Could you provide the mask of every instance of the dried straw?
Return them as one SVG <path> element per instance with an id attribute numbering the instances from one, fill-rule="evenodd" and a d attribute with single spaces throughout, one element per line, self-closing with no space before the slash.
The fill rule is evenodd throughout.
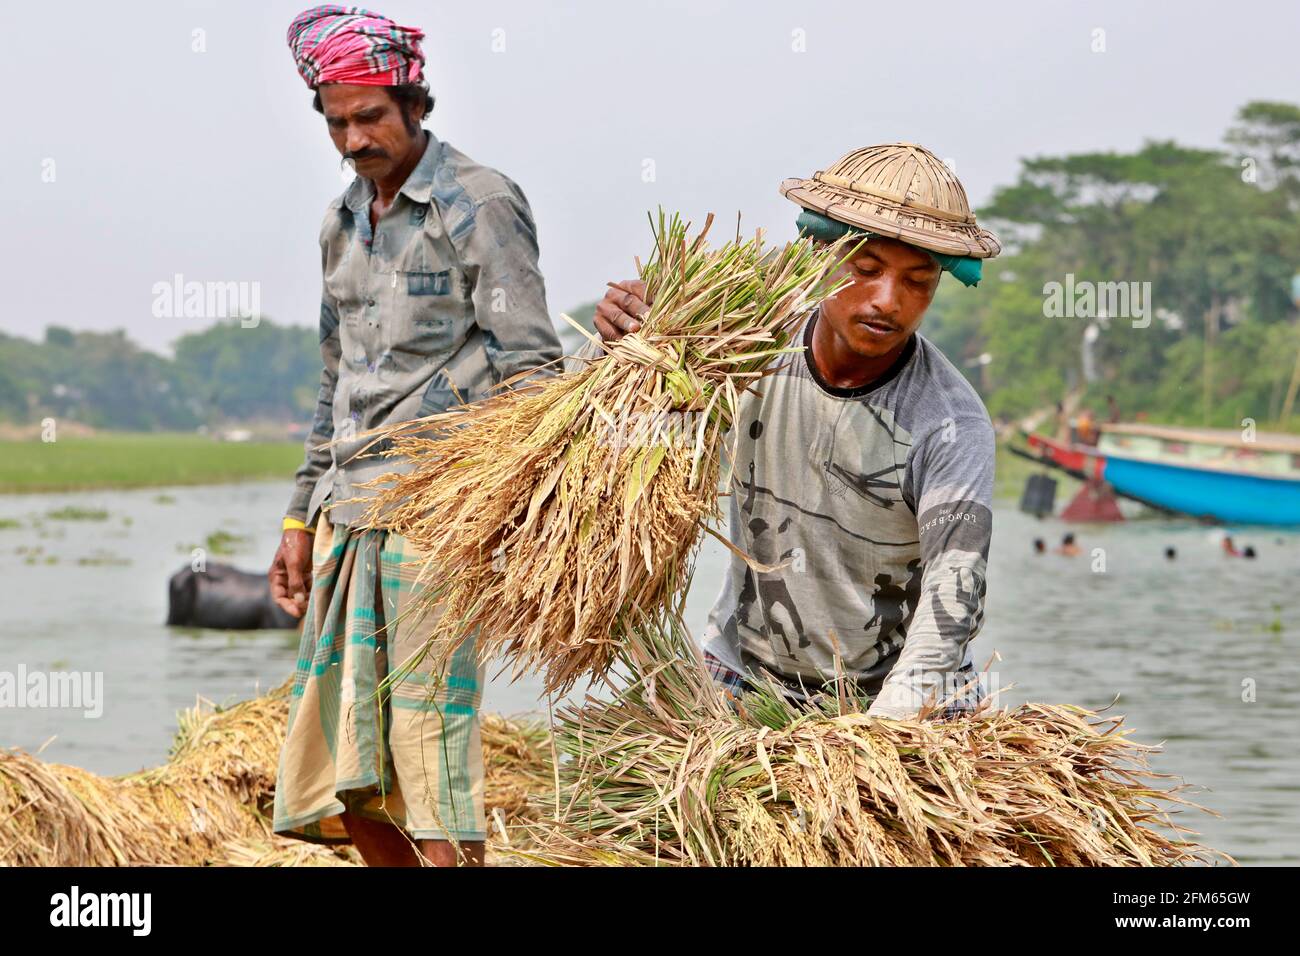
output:
<path id="1" fill-rule="evenodd" d="M 843 695 L 819 710 L 800 710 L 761 688 L 733 706 L 709 680 L 684 632 L 673 619 L 642 619 L 623 647 L 613 700 L 590 699 L 559 711 L 555 742 L 561 755 L 558 801 L 547 730 L 485 714 L 482 721 L 488 807 L 495 823 L 489 861 L 560 865 L 1163 865 L 1231 859 L 1197 845 L 1169 814 L 1170 806 L 1195 807 L 1148 770 L 1146 759 L 1156 749 L 1130 741 L 1118 718 L 1104 720 L 1081 708 L 1033 704 L 946 722 L 868 719 Z M 73 767 L 48 764 L 20 751 L 0 752 L 0 865 L 154 865 L 313 866 L 359 864 L 355 850 L 311 845 L 271 835 L 266 817 L 288 702 L 285 687 L 225 710 L 197 707 L 183 716 L 172 760 L 163 767 L 124 777 L 102 778 Z"/>
<path id="2" fill-rule="evenodd" d="M 642 273 L 655 303 L 640 332 L 605 348 L 610 354 L 577 373 L 389 431 L 390 453 L 413 461 L 412 472 L 381 478 L 367 520 L 405 534 L 429 555 L 422 566 L 423 609 L 438 609 L 427 652 L 444 659 L 465 636 L 479 628 L 479 653 L 543 672 L 548 691 L 563 691 L 588 674 L 605 680 L 616 695 L 560 710 L 555 746 L 563 756 L 553 793 L 532 797 L 531 847 L 513 844 L 501 851 L 520 861 L 545 864 L 812 865 L 1160 865 L 1211 861 L 1221 856 L 1189 840 L 1169 809 L 1191 805 L 1148 768 L 1150 748 L 1131 741 L 1119 723 L 1075 707 L 1031 705 L 944 722 L 870 719 L 843 689 L 813 707 L 796 708 L 772 686 L 730 703 L 717 691 L 679 619 L 700 524 L 717 516 L 716 489 L 726 432 L 742 393 L 784 352 L 802 307 L 829 293 L 823 283 L 843 248 L 818 252 L 797 243 L 764 261 L 759 241 L 710 250 L 661 217 L 654 258 Z M 627 426 L 678 411 L 693 413 L 686 443 L 628 431 Z"/>
<path id="3" fill-rule="evenodd" d="M 526 862 L 556 865 L 953 865 L 1156 866 L 1232 859 L 1186 839 L 1193 832 L 1174 823 L 1169 807 L 1197 807 L 1177 794 L 1184 787 L 1158 788 L 1146 758 L 1157 749 L 1130 741 L 1119 717 L 1105 720 L 1082 708 L 1033 704 L 946 721 L 869 719 L 843 692 L 823 697 L 819 706 L 795 708 L 771 688 L 759 689 L 730 704 L 711 682 L 682 627 L 671 618 L 647 620 L 630 632 L 614 700 L 589 699 L 559 712 L 555 743 L 564 756 L 558 813 L 553 798 L 539 798 L 551 819 L 530 826 L 534 848 L 515 854 Z"/>
<path id="4" fill-rule="evenodd" d="M 550 693 L 564 693 L 581 677 L 604 675 L 614 658 L 628 614 L 661 606 L 680 589 L 688 557 L 699 539 L 702 520 L 717 516 L 717 487 L 723 440 L 743 391 L 772 370 L 772 360 L 799 349 L 788 347 L 792 329 L 806 310 L 832 291 L 830 276 L 845 245 L 818 249 L 807 239 L 767 254 L 761 236 L 711 249 L 703 243 L 708 227 L 688 242 L 686 224 L 660 214 L 653 257 L 641 272 L 653 303 L 640 331 L 604 347 L 608 353 L 583 369 L 384 432 L 392 441 L 385 454 L 411 460 L 413 471 L 378 479 L 366 521 L 402 533 L 428 554 L 421 568 L 422 610 L 440 607 L 425 651 L 444 661 L 466 636 L 479 628 L 478 650 L 483 659 L 506 658 L 518 672 L 539 670 Z"/>
<path id="5" fill-rule="evenodd" d="M 170 761 L 160 767 L 110 779 L 73 767 L 47 763 L 19 750 L 0 751 L 0 865 L 346 865 L 360 860 L 351 849 L 317 846 L 272 835 L 268 819 L 288 709 L 288 683 L 263 696 L 222 710 L 203 703 L 182 714 Z M 481 720 L 487 809 L 509 829 L 514 844 L 522 845 L 515 828 L 534 812 L 525 796 L 554 786 L 546 730 L 486 714 Z"/>
<path id="6" fill-rule="evenodd" d="M 251 837 L 246 839 L 228 840 L 222 844 L 220 857 L 211 861 L 210 865 L 237 867 L 324 867 L 363 866 L 364 862 L 359 853 L 350 844 L 331 846 L 310 843 L 279 837 Z"/>

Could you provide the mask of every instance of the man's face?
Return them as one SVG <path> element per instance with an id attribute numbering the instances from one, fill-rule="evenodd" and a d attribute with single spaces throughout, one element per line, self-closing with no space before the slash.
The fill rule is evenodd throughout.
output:
<path id="1" fill-rule="evenodd" d="M 820 314 L 851 351 L 865 358 L 877 358 L 902 345 L 918 326 L 933 298 L 941 273 L 938 263 L 924 251 L 894 239 L 874 237 L 859 245 L 835 276 L 849 278 L 850 284 L 835 296 L 823 302 Z"/>
<path id="2" fill-rule="evenodd" d="M 322 108 L 332 140 L 342 156 L 352 160 L 359 175 L 373 181 L 383 181 L 389 178 L 412 150 L 415 137 L 419 132 L 418 123 L 408 124 L 402 114 L 402 109 L 383 87 L 346 84 L 325 84 L 319 88 Z"/>

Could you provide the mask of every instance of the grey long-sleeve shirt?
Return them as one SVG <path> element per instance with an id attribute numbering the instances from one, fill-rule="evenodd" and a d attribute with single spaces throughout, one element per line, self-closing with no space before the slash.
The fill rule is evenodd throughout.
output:
<path id="1" fill-rule="evenodd" d="M 372 232 L 368 213 L 375 185 L 359 176 L 328 209 L 320 233 L 323 280 L 320 327 L 323 367 L 312 429 L 286 515 L 313 522 L 322 502 L 331 501 L 330 520 L 346 524 L 360 516 L 362 505 L 337 504 L 367 492 L 357 486 L 385 472 L 404 470 L 401 462 L 374 456 L 375 445 L 358 457 L 370 438 L 352 438 L 376 426 L 398 423 L 486 397 L 492 386 L 517 373 L 558 361 L 562 351 L 547 310 L 535 228 L 528 202 L 519 187 L 499 172 L 479 164 L 429 133 L 424 155 Z M 558 372 L 558 362 L 537 374 Z"/>
<path id="2" fill-rule="evenodd" d="M 837 389 L 821 380 L 811 362 L 812 314 L 800 333 L 807 349 L 743 397 L 736 423 L 737 458 L 729 506 L 730 535 L 737 545 L 763 565 L 786 565 L 776 572 L 757 572 L 733 556 L 702 640 L 709 651 L 737 672 L 768 670 L 789 683 L 815 688 L 835 676 L 837 648 L 843 673 L 874 699 L 869 712 L 894 717 L 913 715 L 931 692 L 940 700 L 961 686 L 953 677 L 969 660 L 968 646 L 982 623 L 991 522 L 994 434 L 986 410 L 971 386 L 934 346 L 919 335 L 891 370 L 865 388 Z"/>

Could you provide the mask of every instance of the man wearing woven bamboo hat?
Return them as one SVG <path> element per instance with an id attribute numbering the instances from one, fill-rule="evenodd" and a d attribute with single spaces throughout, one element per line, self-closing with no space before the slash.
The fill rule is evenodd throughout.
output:
<path id="1" fill-rule="evenodd" d="M 376 456 L 369 430 L 444 411 L 452 404 L 477 400 L 501 383 L 519 384 L 561 358 L 561 349 L 547 311 L 532 213 L 519 186 L 420 127 L 434 105 L 422 73 L 421 32 L 360 8 L 327 5 L 304 11 L 290 24 L 287 41 L 338 152 L 354 162 L 357 176 L 327 211 L 319 238 L 324 282 L 319 324 L 323 368 L 316 415 L 269 578 L 278 604 L 304 622 L 275 794 L 274 832 L 320 842 L 353 842 L 369 865 L 482 862 L 486 832 L 478 711 L 484 675 L 471 639 L 439 670 L 417 656 L 435 618 L 412 613 L 418 552 L 404 537 L 381 528 L 359 528 L 367 482 L 410 463 Z"/>
<path id="2" fill-rule="evenodd" d="M 739 693 L 751 678 L 770 675 L 800 698 L 842 673 L 871 699 L 869 714 L 893 718 L 969 711 L 978 705 L 981 691 L 968 649 L 982 622 L 991 521 L 995 438 L 987 412 L 971 385 L 917 329 L 945 271 L 968 288 L 979 281 L 982 261 L 1001 251 L 995 236 L 977 225 L 960 182 L 936 156 L 915 144 L 893 143 L 856 150 L 811 178 L 784 180 L 780 192 L 801 207 L 796 221 L 801 233 L 827 242 L 849 234 L 862 240 L 841 268 L 849 285 L 810 314 L 797 335 L 805 350 L 744 397 L 737 420 L 729 519 L 731 537 L 765 572 L 733 555 L 703 636 L 709 669 L 722 685 Z M 606 340 L 637 330 L 647 307 L 641 283 L 624 281 L 609 291 L 597 308 L 596 326 Z"/>

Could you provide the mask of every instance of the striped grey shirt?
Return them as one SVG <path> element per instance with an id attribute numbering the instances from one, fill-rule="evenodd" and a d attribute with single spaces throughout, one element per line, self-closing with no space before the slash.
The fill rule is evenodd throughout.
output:
<path id="1" fill-rule="evenodd" d="M 730 536 L 755 561 L 782 569 L 758 572 L 733 555 L 702 639 L 707 650 L 733 671 L 755 673 L 767 671 L 791 685 L 818 689 L 839 670 L 874 698 L 871 713 L 897 717 L 914 714 L 926 696 L 947 697 L 972 677 L 968 646 L 982 624 L 991 519 L 995 437 L 987 412 L 973 388 L 933 345 L 917 334 L 899 361 L 883 377 L 861 388 L 835 388 L 822 380 L 810 360 L 814 312 L 801 331 L 806 349 L 744 396 L 735 422 L 737 455 L 729 505 Z"/>

